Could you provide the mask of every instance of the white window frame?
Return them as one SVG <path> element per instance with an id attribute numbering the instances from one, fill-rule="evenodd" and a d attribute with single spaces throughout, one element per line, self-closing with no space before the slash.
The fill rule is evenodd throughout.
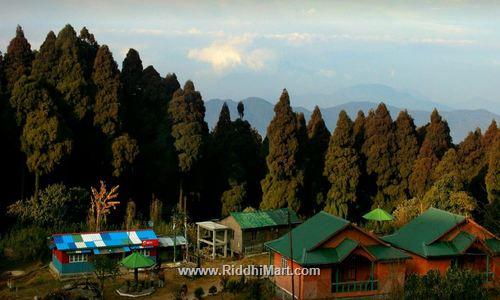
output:
<path id="1" fill-rule="evenodd" d="M 288 259 L 286 257 L 282 256 L 281 257 L 281 267 L 283 268 L 287 268 L 289 267 L 288 263 Z"/>
<path id="2" fill-rule="evenodd" d="M 74 254 L 70 254 L 68 255 L 69 259 L 69 263 L 75 263 L 88 262 L 88 254 L 84 253 L 76 253 Z"/>

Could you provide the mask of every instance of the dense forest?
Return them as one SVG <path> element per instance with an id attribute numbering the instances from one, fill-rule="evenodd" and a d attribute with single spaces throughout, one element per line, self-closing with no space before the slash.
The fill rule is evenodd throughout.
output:
<path id="1" fill-rule="evenodd" d="M 307 124 L 303 115 L 292 110 L 288 93 L 284 90 L 274 109 L 275 115 L 264 138 L 245 120 L 245 107 L 238 104 L 238 118 L 232 122 L 227 105 L 223 105 L 217 125 L 210 131 L 206 122 L 204 103 L 192 80 L 181 86 L 173 72 L 162 77 L 152 66 L 144 67 L 137 50 L 129 49 L 120 69 L 108 47 L 99 44 L 85 26 L 78 35 L 72 26 L 66 25 L 59 33 L 49 32 L 39 50 L 33 50 L 19 26 L 4 55 L 0 54 L 0 116 L 2 140 L 0 206 L 4 231 L 16 224 L 52 226 L 84 222 L 89 208 L 90 186 L 97 186 L 102 179 L 110 186 L 119 185 L 119 198 L 122 204 L 110 216 L 110 224 L 122 224 L 132 209 L 136 219 L 147 221 L 160 203 L 163 218 L 168 219 L 178 203 L 192 220 L 220 217 L 248 207 L 267 209 L 289 206 L 305 218 L 322 209 L 360 223 L 361 216 L 373 207 L 382 207 L 394 213 L 400 223 L 430 206 L 473 216 L 499 234 L 500 196 L 500 134 L 494 119 L 485 133 L 476 128 L 458 145 L 453 145 L 447 122 L 434 109 L 427 125 L 417 128 L 409 114 L 403 110 L 394 120 L 383 103 L 366 115 L 360 111 L 354 121 L 342 110 L 334 131 L 329 133 L 318 106 Z"/>

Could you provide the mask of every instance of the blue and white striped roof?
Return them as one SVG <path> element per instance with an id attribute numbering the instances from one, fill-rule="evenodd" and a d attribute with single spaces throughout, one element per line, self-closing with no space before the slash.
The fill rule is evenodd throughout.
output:
<path id="1" fill-rule="evenodd" d="M 56 248 L 62 251 L 91 249 L 115 247 L 128 247 L 130 246 L 136 248 L 142 245 L 144 240 L 156 240 L 158 239 L 154 231 L 150 229 L 144 229 L 146 230 L 124 231 L 114 231 L 93 233 L 71 234 L 57 234 L 52 236 Z"/>

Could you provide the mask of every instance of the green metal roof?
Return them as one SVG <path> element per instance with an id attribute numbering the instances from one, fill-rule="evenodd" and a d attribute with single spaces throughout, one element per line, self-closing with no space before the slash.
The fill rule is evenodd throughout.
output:
<path id="1" fill-rule="evenodd" d="M 325 212 L 320 212 L 291 231 L 292 236 L 293 260 L 302 265 L 311 265 L 332 264 L 339 263 L 359 245 L 356 241 L 347 238 L 334 248 L 314 248 L 321 244 L 350 225 L 350 222 L 346 220 Z M 286 234 L 275 240 L 265 243 L 266 247 L 291 259 L 290 250 L 290 244 L 289 235 Z M 406 255 L 404 253 L 389 246 L 380 245 L 380 247 L 390 248 L 389 250 L 375 249 L 383 259 L 397 259 Z"/>
<path id="2" fill-rule="evenodd" d="M 400 248 L 404 249 L 427 258 L 428 252 L 431 257 L 435 252 L 438 253 L 449 251 L 441 248 L 448 248 L 448 245 L 438 246 L 438 249 L 428 249 L 428 245 L 432 243 L 447 232 L 465 220 L 465 217 L 434 208 L 429 208 L 428 210 L 408 223 L 393 234 L 381 238 L 384 240 Z"/>
<path id="3" fill-rule="evenodd" d="M 461 231 L 453 240 L 449 241 L 435 242 L 429 245 L 425 245 L 424 250 L 427 257 L 450 256 L 462 254 L 464 252 L 469 248 L 476 239 L 474 235 Z"/>
<path id="4" fill-rule="evenodd" d="M 500 253 L 500 240 L 497 238 L 491 238 L 485 240 L 485 243 L 490 250 L 494 253 L 496 254 Z"/>
<path id="5" fill-rule="evenodd" d="M 263 211 L 243 212 L 235 212 L 229 213 L 236 221 L 240 225 L 241 229 L 253 229 L 267 227 L 287 225 L 288 224 L 287 215 L 287 208 L 280 209 Z M 294 211 L 290 210 L 290 218 L 292 224 L 296 224 L 301 222 L 300 220 Z"/>
<path id="6" fill-rule="evenodd" d="M 372 245 L 364 247 L 378 260 L 391 260 L 406 259 L 410 258 L 410 256 L 399 250 L 392 247 L 390 247 L 383 245 Z"/>

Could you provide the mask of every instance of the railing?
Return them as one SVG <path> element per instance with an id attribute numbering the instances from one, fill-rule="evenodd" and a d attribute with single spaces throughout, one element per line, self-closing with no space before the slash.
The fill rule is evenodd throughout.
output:
<path id="1" fill-rule="evenodd" d="M 332 292 L 335 293 L 351 292 L 358 291 L 370 291 L 377 290 L 378 288 L 378 280 L 371 280 L 367 281 L 358 281 L 346 282 L 332 283 Z"/>
<path id="2" fill-rule="evenodd" d="M 484 282 L 486 282 L 493 281 L 494 279 L 494 272 L 483 272 L 485 273 L 481 273 L 482 278 Z"/>
<path id="3" fill-rule="evenodd" d="M 264 244 L 260 243 L 262 244 L 258 244 L 244 247 L 244 254 L 246 255 L 260 253 L 265 252 Z"/>

